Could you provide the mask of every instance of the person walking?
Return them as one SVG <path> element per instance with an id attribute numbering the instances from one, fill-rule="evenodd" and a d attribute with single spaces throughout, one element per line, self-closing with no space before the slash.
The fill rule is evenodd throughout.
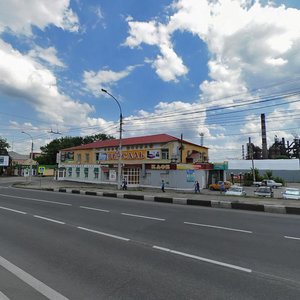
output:
<path id="1" fill-rule="evenodd" d="M 200 185 L 198 181 L 195 181 L 194 188 L 195 193 L 199 193 L 198 192 L 200 193 Z"/>
<path id="2" fill-rule="evenodd" d="M 224 182 L 222 180 L 220 187 L 220 192 L 222 195 L 224 191 L 225 192 L 226 191 Z"/>
<path id="3" fill-rule="evenodd" d="M 124 177 L 122 184 L 122 188 L 123 190 L 127 190 L 127 181 Z"/>
<path id="4" fill-rule="evenodd" d="M 165 183 L 163 179 L 161 183 L 161 188 L 162 192 L 165 192 Z"/>

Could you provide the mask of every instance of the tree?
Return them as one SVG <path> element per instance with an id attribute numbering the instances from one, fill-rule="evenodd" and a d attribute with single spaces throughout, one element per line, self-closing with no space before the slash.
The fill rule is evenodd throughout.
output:
<path id="1" fill-rule="evenodd" d="M 114 139 L 114 137 L 104 134 L 99 134 L 95 135 L 82 137 L 63 137 L 59 139 L 56 139 L 52 141 L 48 144 L 39 148 L 42 150 L 41 156 L 37 157 L 36 160 L 40 165 L 52 165 L 56 164 L 56 156 L 59 151 L 59 150 L 73 147 L 85 144 L 91 143 L 95 141 L 101 140 Z"/>
<path id="2" fill-rule="evenodd" d="M 6 139 L 0 137 L 0 154 L 3 155 L 7 155 L 8 153 L 7 149 L 10 148 L 10 145 L 8 144 Z"/>

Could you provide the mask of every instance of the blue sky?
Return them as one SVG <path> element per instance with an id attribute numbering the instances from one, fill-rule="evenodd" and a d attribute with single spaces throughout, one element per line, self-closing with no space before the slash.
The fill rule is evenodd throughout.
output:
<path id="1" fill-rule="evenodd" d="M 255 144 L 261 147 L 260 114 L 266 113 L 269 146 L 273 143 L 275 135 L 291 140 L 300 133 L 298 91 L 300 76 L 300 3 L 296 0 L 283 1 L 223 0 L 142 0 L 115 0 L 111 1 L 97 0 L 38 0 L 16 1 L 2 0 L 0 4 L 0 136 L 6 138 L 14 151 L 25 153 L 30 152 L 30 137 L 21 133 L 25 131 L 34 138 L 34 151 L 38 152 L 40 147 L 59 137 L 106 133 L 118 137 L 118 126 L 119 110 L 113 99 L 101 92 L 101 88 L 107 89 L 121 103 L 124 119 L 124 137 L 163 133 L 179 137 L 182 133 L 185 139 L 195 143 L 200 143 L 199 133 L 204 133 L 204 145 L 210 148 L 210 161 L 219 161 L 242 158 L 242 145 L 246 145 L 250 136 Z M 59 131 L 61 135 L 49 133 Z"/>

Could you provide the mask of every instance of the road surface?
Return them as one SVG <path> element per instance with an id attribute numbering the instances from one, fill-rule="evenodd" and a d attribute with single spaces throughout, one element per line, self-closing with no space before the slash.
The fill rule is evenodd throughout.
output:
<path id="1" fill-rule="evenodd" d="M 18 189 L 11 188 L 3 184 L 0 188 L 0 299 L 179 299 L 299 299 L 300 291 L 300 216 L 295 216 L 183 206 L 130 200 Z"/>

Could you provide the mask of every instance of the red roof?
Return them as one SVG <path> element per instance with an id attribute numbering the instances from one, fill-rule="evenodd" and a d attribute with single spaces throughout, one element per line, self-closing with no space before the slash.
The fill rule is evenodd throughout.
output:
<path id="1" fill-rule="evenodd" d="M 156 134 L 158 135 L 153 135 L 137 137 L 126 138 L 122 138 L 122 146 L 134 145 L 143 144 L 164 143 L 167 143 L 173 141 L 181 141 L 180 139 L 166 134 Z M 114 147 L 118 147 L 119 145 L 119 139 L 114 139 L 110 140 L 96 141 L 95 142 L 87 144 L 69 148 L 65 149 L 63 149 L 64 151 L 69 150 L 77 150 L 90 149 L 97 148 Z M 196 144 L 191 143 L 184 140 L 182 141 L 185 143 L 196 145 Z"/>

